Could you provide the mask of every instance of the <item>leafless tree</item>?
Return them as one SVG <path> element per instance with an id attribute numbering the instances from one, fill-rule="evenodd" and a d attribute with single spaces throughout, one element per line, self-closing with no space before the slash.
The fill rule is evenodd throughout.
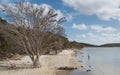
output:
<path id="1" fill-rule="evenodd" d="M 8 14 L 9 18 L 9 19 L 13 24 L 14 25 L 16 26 L 16 30 L 15 28 L 11 28 L 11 31 L 16 33 L 17 35 L 16 39 L 17 38 L 20 38 L 19 42 L 22 46 L 23 45 L 25 51 L 29 56 L 31 59 L 33 63 L 33 66 L 34 68 L 39 67 L 40 63 L 39 65 L 39 56 L 46 50 L 43 50 L 43 47 L 47 47 L 49 45 L 46 45 L 48 40 L 50 40 L 54 35 L 59 34 L 57 35 L 62 35 L 63 37 L 64 33 L 64 30 L 62 25 L 60 24 L 65 21 L 65 18 L 64 17 L 60 18 L 57 18 L 58 14 L 56 13 L 54 9 L 51 8 L 47 9 L 49 11 L 46 11 L 46 8 L 44 7 L 34 7 L 34 5 L 29 3 L 30 2 L 26 2 L 22 3 L 22 2 L 18 4 L 13 6 L 12 8 L 8 5 L 3 5 L 4 9 L 4 13 L 5 12 Z M 51 44 L 50 42 L 49 44 Z"/>

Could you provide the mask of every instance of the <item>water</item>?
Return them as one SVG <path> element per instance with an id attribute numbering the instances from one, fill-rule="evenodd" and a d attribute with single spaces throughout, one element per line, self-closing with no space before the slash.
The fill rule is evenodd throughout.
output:
<path id="1" fill-rule="evenodd" d="M 86 72 L 79 70 L 77 70 L 71 73 L 71 75 L 120 75 L 120 47 L 111 47 L 103 48 L 105 47 L 99 48 L 95 47 L 97 48 L 84 48 L 83 52 L 82 53 L 78 53 L 77 57 L 82 60 L 82 62 L 84 65 L 89 67 L 90 64 L 92 66 L 90 67 L 92 71 L 90 72 Z M 88 54 L 90 57 L 89 62 L 88 59 Z"/>

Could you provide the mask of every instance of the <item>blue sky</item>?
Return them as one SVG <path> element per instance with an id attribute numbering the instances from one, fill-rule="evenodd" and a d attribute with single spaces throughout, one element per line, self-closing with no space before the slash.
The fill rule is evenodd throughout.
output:
<path id="1" fill-rule="evenodd" d="M 38 5 L 45 4 L 50 6 L 56 10 L 59 10 L 60 14 L 61 12 L 63 17 L 64 16 L 69 20 L 62 26 L 64 26 L 66 33 L 67 36 L 70 41 L 75 41 L 88 43 L 100 45 L 100 44 L 111 43 L 120 43 L 120 9 L 120 0 L 29 0 L 32 4 L 36 4 Z M 0 3 L 3 4 L 12 3 L 16 3 L 22 0 L 0 0 Z M 3 17 L 3 13 L 2 15 L 1 15 Z"/>

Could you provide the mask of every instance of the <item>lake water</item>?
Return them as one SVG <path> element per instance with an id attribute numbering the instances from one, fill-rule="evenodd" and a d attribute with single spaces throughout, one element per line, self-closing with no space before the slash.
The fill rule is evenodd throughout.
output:
<path id="1" fill-rule="evenodd" d="M 80 59 L 84 65 L 88 67 L 92 70 L 91 72 L 87 72 L 79 70 L 77 70 L 71 73 L 71 75 L 120 75 L 120 47 L 111 47 L 107 48 L 106 46 L 106 48 L 102 47 L 102 48 L 97 47 L 95 48 L 84 48 L 84 50 L 83 50 L 79 53 L 77 55 L 78 59 Z M 89 61 L 88 59 L 88 55 L 90 56 Z M 90 66 L 92 67 L 89 67 Z"/>

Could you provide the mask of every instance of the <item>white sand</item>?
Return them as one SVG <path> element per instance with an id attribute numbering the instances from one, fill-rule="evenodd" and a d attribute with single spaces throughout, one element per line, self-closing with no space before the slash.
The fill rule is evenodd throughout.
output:
<path id="1" fill-rule="evenodd" d="M 79 62 L 78 61 L 75 55 L 76 55 L 75 51 L 67 50 L 65 50 L 63 51 L 57 55 L 44 55 L 40 56 L 40 63 L 42 66 L 41 68 L 33 69 L 27 69 L 11 70 L 2 70 L 0 71 L 0 75 L 56 75 L 56 72 L 59 71 L 55 69 L 57 68 L 62 67 L 68 67 L 79 68 L 85 71 L 87 70 L 89 70 L 85 67 Z M 27 56 L 25 56 L 20 59 L 22 60 L 12 60 L 4 61 L 0 61 L 0 66 L 2 65 L 6 66 L 4 65 L 10 66 L 11 64 L 15 64 L 17 66 L 27 66 L 32 64 L 32 63 L 29 57 Z M 83 66 L 83 68 L 80 67 Z M 60 72 L 62 73 L 64 72 Z M 60 74 L 62 75 L 64 74 Z"/>

